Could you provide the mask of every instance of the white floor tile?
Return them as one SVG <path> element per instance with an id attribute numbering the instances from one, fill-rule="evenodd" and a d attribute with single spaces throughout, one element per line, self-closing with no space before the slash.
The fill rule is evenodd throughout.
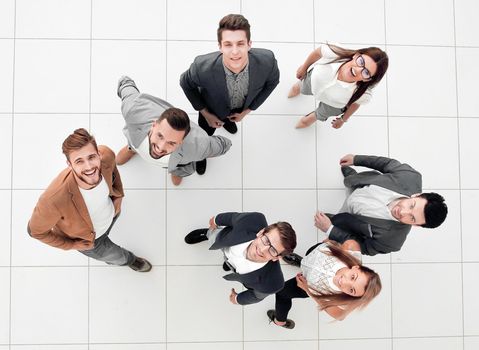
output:
<path id="1" fill-rule="evenodd" d="M 137 4 L 127 0 L 92 0 L 92 38 L 98 39 L 166 39 L 166 24 L 167 20 L 166 11 L 166 0 L 143 0 Z"/>
<path id="2" fill-rule="evenodd" d="M 479 46 L 479 39 L 476 34 L 479 30 L 479 23 L 475 14 L 477 14 L 479 10 L 479 5 L 476 1 L 470 0 L 455 0 L 454 3 L 455 22 L 456 38 L 456 45 L 465 46 Z"/>
<path id="3" fill-rule="evenodd" d="M 320 350 L 340 350 L 349 348 L 353 348 L 357 350 L 388 350 L 392 349 L 391 340 L 387 339 L 357 339 L 353 340 L 330 340 L 320 341 Z"/>
<path id="4" fill-rule="evenodd" d="M 91 75 L 91 110 L 95 113 L 119 113 L 121 109 L 121 101 L 117 94 L 118 79 L 125 74 L 134 80 L 140 92 L 147 93 L 161 98 L 165 98 L 166 86 L 165 82 L 166 74 L 166 68 L 165 64 L 166 56 L 166 46 L 165 42 L 157 41 L 123 41 L 101 40 L 92 42 Z"/>
<path id="5" fill-rule="evenodd" d="M 52 267 L 48 268 L 12 268 L 12 287 L 11 306 L 12 310 L 11 325 L 11 344 L 37 344 L 82 343 L 88 342 L 88 269 L 84 267 L 68 268 Z"/>
<path id="6" fill-rule="evenodd" d="M 460 118 L 459 122 L 460 164 L 461 188 L 466 189 L 478 189 L 479 187 L 475 174 L 478 168 L 476 162 L 472 161 L 475 157 L 479 156 L 479 140 L 477 137 L 477 132 L 479 132 L 479 119 L 470 119 Z"/>
<path id="7" fill-rule="evenodd" d="M 0 266 L 10 266 L 10 251 L 11 229 L 11 192 L 8 190 L 0 190 L 0 232 L 3 232 L 0 236 Z"/>
<path id="8" fill-rule="evenodd" d="M 461 273 L 459 264 L 417 264 L 393 265 L 392 298 L 392 307 L 393 337 L 457 336 L 462 335 Z M 447 307 L 439 307 L 441 300 L 447 300 Z M 433 296 L 440 295 L 440 300 Z M 410 322 L 413 317 L 415 322 Z"/>
<path id="9" fill-rule="evenodd" d="M 380 0 L 370 0 L 359 2 L 344 0 L 336 1 L 332 2 L 323 0 L 314 0 L 315 20 L 315 41 L 319 41 L 335 43 L 367 43 L 384 44 L 385 40 L 384 17 L 384 2 Z M 359 16 L 361 17 L 367 13 L 368 20 L 364 21 L 358 21 Z M 335 13 L 335 15 L 327 15 Z"/>
<path id="10" fill-rule="evenodd" d="M 300 340 L 304 339 L 311 340 L 318 340 L 318 316 L 316 304 L 311 298 L 303 299 L 299 298 L 293 299 L 293 305 L 287 317 L 295 321 L 296 327 L 292 330 L 279 327 L 269 322 L 266 312 L 270 309 L 274 309 L 275 301 L 275 296 L 271 295 L 260 303 L 248 307 L 244 309 L 244 337 L 245 341 L 273 341 Z M 286 281 L 295 276 L 298 272 L 297 268 L 289 266 L 282 266 L 285 280 Z"/>
<path id="11" fill-rule="evenodd" d="M 479 316 L 477 312 L 479 309 L 479 302 L 477 299 L 477 286 L 479 283 L 479 263 L 468 263 L 463 265 L 463 284 L 464 306 L 464 335 L 479 335 Z"/>
<path id="12" fill-rule="evenodd" d="M 452 118 L 391 118 L 389 122 L 389 138 L 390 156 L 410 165 L 422 174 L 422 183 L 423 191 L 428 191 L 431 189 L 458 189 L 459 185 L 459 175 L 457 131 L 457 121 Z"/>
<path id="13" fill-rule="evenodd" d="M 318 188 L 323 189 L 333 188 L 340 189 L 344 188 L 343 179 L 339 164 L 340 159 L 347 154 L 380 155 L 387 156 L 388 152 L 388 135 L 387 137 L 388 124 L 386 118 L 370 117 L 352 117 L 345 126 L 339 129 L 332 128 L 329 121 L 316 123 L 317 131 L 317 177 Z M 363 141 L 365 130 L 367 130 L 367 142 Z M 359 172 L 364 169 L 358 169 Z"/>
<path id="14" fill-rule="evenodd" d="M 464 340 L 464 350 L 473 350 L 478 348 L 479 346 L 479 337 L 465 337 Z"/>
<path id="15" fill-rule="evenodd" d="M 456 54 L 457 64 L 457 82 L 458 104 L 458 113 L 460 117 L 479 117 L 479 103 L 472 87 L 474 87 L 479 76 L 479 69 L 476 63 L 479 58 L 479 48 L 457 48 Z"/>
<path id="16" fill-rule="evenodd" d="M 306 130 L 294 130 L 297 117 L 275 116 L 252 116 L 243 122 L 244 144 L 243 153 L 249 155 L 243 159 L 244 188 L 315 188 L 315 174 L 314 129 L 310 128 Z"/>
<path id="17" fill-rule="evenodd" d="M 186 267 L 176 266 L 168 266 L 167 271 L 167 289 L 168 307 L 167 322 L 168 326 L 167 333 L 168 342 L 197 342 L 220 341 L 242 341 L 242 306 L 230 304 L 229 297 L 232 287 L 238 292 L 243 288 L 239 283 L 226 281 L 222 277 L 225 273 L 220 266 L 190 266 Z"/>
<path id="18" fill-rule="evenodd" d="M 457 115 L 456 104 L 456 88 L 454 48 L 446 47 L 423 47 L 401 46 L 388 46 L 388 53 L 391 62 L 388 72 L 388 96 L 389 114 L 393 116 L 433 116 L 437 117 Z"/>
<path id="19" fill-rule="evenodd" d="M 0 267 L 0 324 L 0 344 L 9 344 L 10 328 L 10 271 L 9 267 Z"/>
<path id="20" fill-rule="evenodd" d="M 476 248 L 479 243 L 479 238 L 477 234 L 476 215 L 477 217 L 477 204 L 479 200 L 479 191 L 475 190 L 466 190 L 461 192 L 462 228 L 462 245 L 463 261 L 475 262 L 479 262 L 479 253 Z"/>
<path id="21" fill-rule="evenodd" d="M 89 113 L 90 43 L 85 40 L 17 40 L 15 46 L 15 112 L 20 113 Z"/>
<path id="22" fill-rule="evenodd" d="M 12 266 L 86 266 L 89 260 L 83 255 L 74 250 L 67 251 L 50 246 L 28 235 L 27 226 L 38 200 L 43 191 L 37 190 L 18 190 L 13 191 L 12 206 L 12 258 Z"/>
<path id="23" fill-rule="evenodd" d="M 461 248 L 460 213 L 458 210 L 460 203 L 459 190 L 451 191 L 432 191 L 443 195 L 449 210 L 448 215 L 444 223 L 439 227 L 435 229 L 431 229 L 419 227 L 413 227 L 405 243 L 400 251 L 392 253 L 392 262 L 461 262 Z"/>
<path id="24" fill-rule="evenodd" d="M 235 14 L 240 13 L 240 0 L 208 0 L 199 2 L 194 0 L 181 0 L 177 1 L 172 1 L 168 2 L 168 18 L 173 20 L 167 20 L 168 32 L 168 40 L 211 40 L 216 41 L 217 37 L 216 32 L 218 28 L 219 21 L 228 14 Z M 198 16 L 199 13 L 203 13 L 200 19 Z"/>
<path id="25" fill-rule="evenodd" d="M 145 258 L 153 265 L 163 265 L 166 263 L 165 240 L 165 192 L 162 190 L 126 190 L 122 205 L 122 211 L 120 216 L 110 232 L 110 237 L 112 241 L 139 256 Z M 105 266 L 103 262 L 91 259 L 89 265 L 98 265 Z"/>
<path id="26" fill-rule="evenodd" d="M 314 214 L 316 210 L 316 190 L 246 190 L 243 195 L 244 203 L 244 211 L 257 211 L 265 214 L 269 225 L 279 221 L 285 221 L 291 224 L 296 233 L 297 241 L 297 245 L 295 252 L 303 256 L 310 247 L 318 242 L 318 237 L 317 230 L 314 226 Z"/>
<path id="27" fill-rule="evenodd" d="M 0 3 L 0 37 L 5 38 L 14 38 L 15 9 L 15 0 L 5 0 Z"/>
<path id="28" fill-rule="evenodd" d="M 0 96 L 3 96 L 0 100 L 0 112 L 12 112 L 13 102 L 13 86 L 14 54 L 14 40 L 10 39 L 2 39 L 0 42 L 0 51 L 3 53 L 0 57 L 0 76 L 2 76 L 2 83 L 0 86 Z"/>
<path id="29" fill-rule="evenodd" d="M 150 272 L 146 273 L 135 272 L 127 267 L 90 267 L 89 293 L 90 299 L 89 308 L 89 333 L 90 341 L 94 343 L 103 343 L 118 342 L 122 343 L 137 342 L 164 342 L 166 329 L 165 274 L 165 267 L 154 266 Z"/>
<path id="30" fill-rule="evenodd" d="M 91 345 L 90 345 L 88 350 L 166 350 L 166 344 L 93 344 Z"/>
<path id="31" fill-rule="evenodd" d="M 9 350 L 88 350 L 88 344 L 82 345 L 69 345 L 65 344 L 57 345 L 50 344 L 46 345 L 12 345 Z M 1 347 L 0 350 L 4 350 Z"/>
<path id="32" fill-rule="evenodd" d="M 393 0 L 385 0 L 386 18 L 386 35 L 388 44 L 415 45 L 454 45 L 454 4 L 453 0 L 426 0 L 421 1 L 407 0 L 400 3 Z M 435 15 L 430 15 L 432 10 Z"/>
<path id="33" fill-rule="evenodd" d="M 4 171 L 0 172 L 0 189 L 7 189 L 11 188 L 11 168 L 12 146 L 12 125 L 13 121 L 12 116 L 7 114 L 8 115 L 0 115 L 0 157 L 5 165 Z"/>
<path id="34" fill-rule="evenodd" d="M 224 212 L 241 212 L 242 205 L 241 192 L 237 190 L 179 190 L 177 191 L 168 191 L 167 196 L 167 249 L 166 249 L 168 265 L 216 265 L 221 266 L 223 262 L 223 257 L 221 251 L 212 251 L 208 250 L 209 242 L 204 242 L 194 245 L 189 245 L 184 242 L 184 237 L 190 232 L 196 229 L 208 227 L 208 223 L 210 218 Z"/>
<path id="35" fill-rule="evenodd" d="M 267 350 L 271 349 L 280 350 L 294 350 L 298 349 L 307 350 L 318 350 L 318 341 L 278 341 L 266 342 L 260 341 L 262 342 L 246 342 L 245 345 L 244 350 Z"/>
<path id="36" fill-rule="evenodd" d="M 282 2 L 280 8 L 275 0 L 269 0 L 258 2 L 251 0 L 242 0 L 242 14 L 255 26 L 252 29 L 252 40 L 257 41 L 303 42 L 312 42 L 314 37 L 313 32 L 314 29 L 313 24 L 314 17 L 313 12 L 313 2 L 309 0 L 301 0 L 294 2 Z"/>
<path id="37" fill-rule="evenodd" d="M 354 311 L 343 321 L 335 321 L 328 315 L 324 312 L 320 312 L 320 325 L 319 329 L 320 335 L 320 339 L 324 340 L 328 339 L 369 338 L 387 338 L 391 337 L 391 276 L 390 269 L 388 264 L 366 264 L 366 266 L 371 268 L 377 272 L 380 276 L 382 285 L 382 289 L 379 295 L 364 309 Z M 367 324 L 367 327 L 361 326 Z"/>
<path id="38" fill-rule="evenodd" d="M 420 338 L 398 339 L 394 339 L 393 342 L 394 350 L 419 350 L 424 349 L 447 350 L 463 350 L 463 342 L 462 338 L 458 337 L 440 337 L 438 338 Z"/>
<path id="39" fill-rule="evenodd" d="M 90 39 L 91 3 L 87 1 L 77 0 L 16 0 L 16 38 L 78 38 Z"/>
<path id="40" fill-rule="evenodd" d="M 78 128 L 82 127 L 88 129 L 88 115 L 20 115 L 16 114 L 14 120 L 13 167 L 13 187 L 17 189 L 45 189 L 58 175 L 62 171 L 67 167 L 66 159 L 62 152 L 62 144 L 64 140 Z M 38 137 L 39 133 L 43 133 L 49 137 Z M 29 140 L 36 140 L 31 145 Z M 48 161 L 49 167 L 44 166 Z M 42 150 L 37 154 L 36 150 Z"/>
<path id="41" fill-rule="evenodd" d="M 128 142 L 123 132 L 123 128 L 125 125 L 124 119 L 120 113 L 116 114 L 92 114 L 90 117 L 91 124 L 90 133 L 95 136 L 98 145 L 102 144 L 106 145 L 116 153 L 122 148 L 128 144 Z"/>
<path id="42" fill-rule="evenodd" d="M 230 342 L 226 343 L 220 342 L 215 343 L 168 343 L 168 350 L 221 350 L 225 349 L 232 350 L 243 350 L 243 342 Z"/>

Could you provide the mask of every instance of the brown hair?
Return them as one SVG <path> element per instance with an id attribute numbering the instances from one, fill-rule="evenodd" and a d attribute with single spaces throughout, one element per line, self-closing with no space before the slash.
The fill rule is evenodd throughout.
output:
<path id="1" fill-rule="evenodd" d="M 174 130 L 181 131 L 185 131 L 183 138 L 185 138 L 190 131 L 191 127 L 190 126 L 190 120 L 186 112 L 182 110 L 177 108 L 171 107 L 163 112 L 156 122 L 159 123 L 163 120 L 166 119 L 168 123 Z"/>
<path id="2" fill-rule="evenodd" d="M 382 287 L 379 275 L 371 269 L 362 265 L 362 263 L 342 248 L 335 242 L 329 241 L 327 244 L 330 252 L 325 253 L 335 257 L 345 264 L 350 268 L 354 266 L 359 266 L 359 269 L 368 277 L 368 282 L 365 289 L 365 293 L 359 297 L 355 297 L 344 293 L 338 294 L 321 294 L 320 292 L 313 290 L 318 295 L 312 294 L 311 296 L 319 305 L 320 311 L 332 306 L 339 306 L 344 307 L 345 312 L 343 318 L 352 311 L 357 308 L 361 309 L 368 305 L 380 292 Z"/>
<path id="3" fill-rule="evenodd" d="M 388 68 L 389 59 L 387 53 L 376 47 L 362 48 L 358 50 L 352 50 L 329 44 L 328 43 L 329 48 L 339 57 L 328 63 L 339 62 L 344 62 L 343 64 L 352 60 L 355 54 L 363 54 L 371 57 L 377 66 L 376 73 L 367 81 L 360 81 L 356 82 L 357 87 L 347 104 L 346 107 L 348 107 L 356 101 L 369 89 L 373 88 L 378 83 L 379 83 L 385 74 Z"/>
<path id="4" fill-rule="evenodd" d="M 296 239 L 296 235 L 294 230 L 290 224 L 286 222 L 278 222 L 268 226 L 264 229 L 263 234 L 267 233 L 274 229 L 278 230 L 280 235 L 280 239 L 281 243 L 285 249 L 280 255 L 281 256 L 287 255 L 292 253 L 296 247 L 297 244 Z"/>
<path id="5" fill-rule="evenodd" d="M 225 30 L 230 30 L 232 31 L 241 30 L 245 31 L 248 43 L 250 40 L 251 35 L 250 30 L 250 25 L 247 19 L 243 16 L 239 14 L 229 14 L 221 19 L 219 23 L 219 28 L 218 26 L 217 33 L 218 43 L 221 44 L 222 36 L 222 32 Z"/>
<path id="6" fill-rule="evenodd" d="M 62 151 L 65 156 L 69 161 L 69 154 L 73 151 L 79 150 L 89 144 L 92 144 L 97 152 L 98 154 L 98 149 L 97 144 L 95 139 L 87 130 L 83 128 L 77 129 L 65 139 L 62 145 Z"/>

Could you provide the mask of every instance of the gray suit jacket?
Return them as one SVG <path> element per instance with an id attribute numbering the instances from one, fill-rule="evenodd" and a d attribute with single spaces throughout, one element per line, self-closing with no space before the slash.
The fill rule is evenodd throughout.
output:
<path id="1" fill-rule="evenodd" d="M 137 148 L 147 136 L 153 122 L 167 109 L 173 107 L 167 102 L 159 98 L 139 92 L 132 80 L 126 77 L 120 81 L 118 89 L 118 94 L 122 99 L 122 114 L 125 120 L 125 126 L 123 130 L 129 144 Z M 179 164 L 184 165 L 210 157 L 218 156 L 227 152 L 231 146 L 231 141 L 227 138 L 220 136 L 210 136 L 194 122 L 190 122 L 191 130 L 185 138 L 179 148 L 170 155 L 168 167 L 168 172 L 176 174 L 180 176 L 186 176 L 178 166 Z"/>
<path id="2" fill-rule="evenodd" d="M 373 255 L 398 251 L 402 246 L 412 226 L 392 220 L 380 219 L 346 213 L 342 213 L 332 216 L 333 229 L 329 238 L 341 243 L 349 239 L 355 239 L 361 246 L 362 254 Z M 407 164 L 403 164 L 396 160 L 384 157 L 358 155 L 354 156 L 354 165 L 367 167 L 376 170 L 358 173 L 347 176 L 344 180 L 345 186 L 354 189 L 370 185 L 376 185 L 399 193 L 408 196 L 422 192 L 422 178 L 420 173 Z"/>
<path id="3" fill-rule="evenodd" d="M 191 103 L 195 110 L 200 110 L 206 107 L 210 112 L 214 114 L 220 119 L 226 119 L 231 113 L 229 98 L 226 83 L 226 79 L 221 52 L 215 52 L 196 57 L 190 68 L 181 75 L 180 80 L 180 84 L 185 94 Z M 263 103 L 279 83 L 279 71 L 276 60 L 273 53 L 269 50 L 252 48 L 249 52 L 249 84 L 248 93 L 242 110 L 248 109 L 255 110 Z"/>

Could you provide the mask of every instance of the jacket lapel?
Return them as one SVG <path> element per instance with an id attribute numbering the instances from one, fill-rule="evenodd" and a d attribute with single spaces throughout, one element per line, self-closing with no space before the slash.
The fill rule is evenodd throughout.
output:
<path id="1" fill-rule="evenodd" d="M 212 75 L 217 86 L 217 90 L 218 96 L 221 100 L 215 102 L 216 105 L 229 106 L 224 109 L 230 109 L 230 105 L 227 88 L 226 82 L 226 78 L 223 64 L 222 59 L 222 55 L 219 55 L 217 60 L 214 66 Z"/>
<path id="2" fill-rule="evenodd" d="M 68 186 L 69 192 L 71 196 L 72 201 L 78 212 L 83 219 L 87 224 L 89 228 L 93 231 L 93 225 L 85 203 L 73 174 L 73 171 L 71 171 L 68 180 Z"/>
<path id="3" fill-rule="evenodd" d="M 259 71 L 259 67 L 254 58 L 252 60 L 252 55 L 248 53 L 249 59 L 248 57 L 249 65 L 248 69 L 249 81 L 248 92 L 247 96 L 245 100 L 244 106 L 249 106 L 257 94 L 257 90 L 262 88 L 259 85 L 259 89 L 257 85 L 260 83 L 259 77 L 261 76 L 261 72 Z"/>

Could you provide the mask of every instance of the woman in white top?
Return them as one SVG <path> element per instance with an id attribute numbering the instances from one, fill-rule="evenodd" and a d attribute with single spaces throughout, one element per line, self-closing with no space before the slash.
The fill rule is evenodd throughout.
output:
<path id="1" fill-rule="evenodd" d="M 276 294 L 275 310 L 269 310 L 267 314 L 270 320 L 279 326 L 290 329 L 294 328 L 295 322 L 287 318 L 288 313 L 292 306 L 292 299 L 312 297 L 319 306 L 320 310 L 326 311 L 329 315 L 338 320 L 342 320 L 355 309 L 365 307 L 372 299 L 378 295 L 381 289 L 381 282 L 378 274 L 372 270 L 362 265 L 360 259 L 360 246 L 355 240 L 347 240 L 341 245 L 332 241 L 317 244 L 310 248 L 301 262 L 301 273 L 286 282 L 284 288 Z"/>
<path id="2" fill-rule="evenodd" d="M 309 55 L 304 63 L 297 70 L 296 77 L 301 80 L 294 85 L 288 94 L 288 98 L 294 97 L 300 94 L 313 95 L 319 103 L 316 110 L 301 118 L 295 128 L 304 128 L 313 124 L 317 120 L 325 121 L 331 116 L 340 116 L 332 121 L 332 126 L 339 129 L 362 104 L 368 103 L 371 98 L 371 89 L 382 79 L 388 68 L 388 57 L 386 53 L 377 47 L 370 47 L 357 50 L 351 50 L 328 44 L 322 44 Z"/>

